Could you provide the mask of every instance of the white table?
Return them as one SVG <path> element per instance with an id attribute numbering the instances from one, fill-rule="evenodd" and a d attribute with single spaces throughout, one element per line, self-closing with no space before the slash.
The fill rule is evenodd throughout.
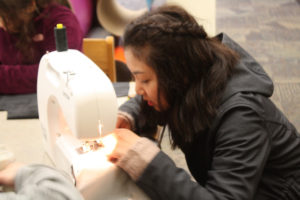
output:
<path id="1" fill-rule="evenodd" d="M 26 164 L 35 163 L 41 163 L 53 166 L 52 162 L 46 153 L 44 149 L 41 130 L 39 119 L 8 120 L 7 119 L 7 112 L 0 112 L 0 143 L 4 145 L 11 151 L 15 154 L 16 160 L 22 162 Z"/>

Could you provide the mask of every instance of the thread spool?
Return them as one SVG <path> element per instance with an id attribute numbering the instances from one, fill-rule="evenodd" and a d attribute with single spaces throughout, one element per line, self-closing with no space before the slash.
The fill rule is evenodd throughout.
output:
<path id="1" fill-rule="evenodd" d="M 68 49 L 68 44 L 67 40 L 66 27 L 61 24 L 56 24 L 58 25 L 54 28 L 55 40 L 56 46 L 56 50 L 59 52 L 63 51 L 67 51 Z"/>

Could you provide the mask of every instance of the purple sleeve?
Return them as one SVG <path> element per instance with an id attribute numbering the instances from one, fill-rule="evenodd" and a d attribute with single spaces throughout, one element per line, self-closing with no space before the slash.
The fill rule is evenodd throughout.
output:
<path id="1" fill-rule="evenodd" d="M 36 91 L 37 76 L 38 68 L 38 64 L 28 65 L 5 65 L 1 64 L 0 67 L 0 78 L 1 82 L 0 87 L 0 93 L 5 94 L 10 94 L 29 93 L 35 93 Z"/>

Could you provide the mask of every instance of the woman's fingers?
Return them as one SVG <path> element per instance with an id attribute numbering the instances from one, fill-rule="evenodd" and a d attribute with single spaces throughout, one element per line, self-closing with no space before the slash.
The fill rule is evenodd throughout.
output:
<path id="1" fill-rule="evenodd" d="M 116 139 L 116 143 L 115 147 L 112 151 L 112 152 L 108 154 L 108 158 L 110 161 L 115 163 L 116 162 L 124 156 L 128 151 L 137 141 L 140 137 L 133 132 L 127 129 L 116 129 L 111 135 Z"/>
<path id="2" fill-rule="evenodd" d="M 121 115 L 118 115 L 116 124 L 116 128 L 120 128 L 131 129 L 131 125 L 129 120 L 125 117 Z"/>
<path id="3" fill-rule="evenodd" d="M 17 172 L 20 168 L 24 166 L 24 164 L 16 162 L 13 162 L 5 167 L 4 169 L 0 171 L 0 184 L 6 185 L 9 186 L 14 186 L 14 182 Z"/>

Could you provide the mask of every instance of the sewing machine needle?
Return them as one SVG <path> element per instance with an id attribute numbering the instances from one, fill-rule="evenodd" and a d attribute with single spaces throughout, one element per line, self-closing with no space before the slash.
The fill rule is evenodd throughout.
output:
<path id="1" fill-rule="evenodd" d="M 99 119 L 99 125 L 98 129 L 99 127 L 99 132 L 100 138 L 101 140 L 102 134 L 102 124 Z"/>

